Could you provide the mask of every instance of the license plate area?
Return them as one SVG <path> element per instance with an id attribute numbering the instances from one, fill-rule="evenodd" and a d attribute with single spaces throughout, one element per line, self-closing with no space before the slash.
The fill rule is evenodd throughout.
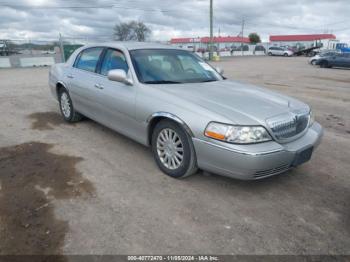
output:
<path id="1" fill-rule="evenodd" d="M 308 148 L 298 152 L 296 155 L 292 165 L 294 166 L 298 166 L 310 160 L 313 152 L 313 147 L 309 147 L 311 148 Z"/>

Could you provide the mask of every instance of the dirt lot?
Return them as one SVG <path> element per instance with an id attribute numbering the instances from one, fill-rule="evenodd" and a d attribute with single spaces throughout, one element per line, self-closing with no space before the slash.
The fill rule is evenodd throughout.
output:
<path id="1" fill-rule="evenodd" d="M 224 69 L 226 77 L 261 85 L 303 100 L 312 106 L 318 120 L 325 128 L 324 140 L 314 155 L 312 161 L 289 173 L 260 181 L 244 182 L 214 175 L 199 173 L 184 180 L 176 180 L 165 176 L 157 168 L 148 149 L 89 120 L 73 125 L 64 124 L 58 114 L 58 106 L 51 97 L 47 83 L 48 69 L 32 69 L 0 70 L 0 237 L 0 254 L 182 254 L 186 253 L 247 254 L 350 254 L 350 70 L 336 69 L 321 69 L 307 65 L 307 58 L 248 57 L 236 58 L 216 63 Z"/>

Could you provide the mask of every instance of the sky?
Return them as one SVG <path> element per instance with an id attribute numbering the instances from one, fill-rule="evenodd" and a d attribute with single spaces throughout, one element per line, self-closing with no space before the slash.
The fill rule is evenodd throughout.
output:
<path id="1" fill-rule="evenodd" d="M 17 39 L 40 40 L 57 39 L 60 33 L 65 37 L 94 39 L 111 38 L 115 24 L 135 20 L 144 22 L 152 31 L 151 40 L 167 41 L 174 37 L 188 37 L 209 36 L 209 0 L 55 0 L 0 0 L 0 39 Z M 242 20 L 244 19 L 244 36 L 256 31 L 261 37 L 263 41 L 268 41 L 269 35 L 292 34 L 333 33 L 342 41 L 350 43 L 350 0 L 246 0 L 213 0 L 214 6 L 214 34 L 224 36 L 236 36 L 241 32 Z"/>

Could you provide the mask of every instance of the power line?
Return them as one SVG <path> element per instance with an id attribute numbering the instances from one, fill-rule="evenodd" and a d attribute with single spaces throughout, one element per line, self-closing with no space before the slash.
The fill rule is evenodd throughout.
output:
<path id="1" fill-rule="evenodd" d="M 25 5 L 4 4 L 2 4 L 0 2 L 0 6 L 5 7 L 16 9 L 112 9 L 110 8 L 129 10 L 135 10 L 147 12 L 165 12 L 163 13 L 170 12 L 179 12 L 180 10 L 170 9 L 165 10 L 163 9 L 148 9 L 136 7 L 129 7 L 112 4 L 108 5 L 104 5 L 86 6 L 78 6 L 80 5 L 72 6 L 45 6 Z M 181 10 L 180 12 L 187 11 L 188 10 Z"/>

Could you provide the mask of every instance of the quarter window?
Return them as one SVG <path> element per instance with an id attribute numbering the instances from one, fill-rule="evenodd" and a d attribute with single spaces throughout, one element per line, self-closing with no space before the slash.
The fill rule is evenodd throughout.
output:
<path id="1" fill-rule="evenodd" d="M 124 70 L 127 74 L 129 69 L 129 68 L 125 57 L 123 53 L 117 50 L 109 49 L 108 49 L 104 57 L 104 59 L 101 66 L 101 74 L 106 76 L 110 70 L 117 69 Z"/>
<path id="2" fill-rule="evenodd" d="M 103 48 L 88 48 L 90 49 L 83 50 L 80 55 L 77 62 L 76 61 L 75 67 L 80 69 L 92 72 L 95 72 L 97 64 L 98 64 L 99 58 L 103 50 Z"/>

